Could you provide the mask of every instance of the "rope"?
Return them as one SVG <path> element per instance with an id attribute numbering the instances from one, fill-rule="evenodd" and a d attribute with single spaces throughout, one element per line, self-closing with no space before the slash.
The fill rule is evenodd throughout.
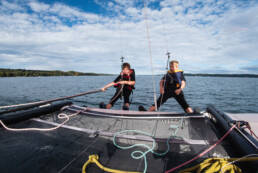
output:
<path id="1" fill-rule="evenodd" d="M 118 18 L 119 22 L 118 20 L 119 26 L 119 41 L 120 45 L 119 43 L 120 48 L 121 60 L 123 64 L 123 58 L 122 60 L 124 53 L 124 47 L 123 43 L 125 42 L 122 42 L 122 35 L 121 26 L 121 22 Z M 120 9 L 119 12 L 118 16 L 120 16 Z"/>
<path id="2" fill-rule="evenodd" d="M 184 173 L 197 172 L 201 172 L 205 171 L 207 173 L 221 172 L 222 173 L 226 172 L 237 173 L 241 173 L 242 171 L 240 168 L 233 164 L 234 163 L 238 161 L 257 161 L 258 159 L 258 157 L 254 157 L 246 158 L 247 157 L 255 155 L 258 155 L 258 154 L 251 154 L 240 158 L 210 158 L 206 159 L 201 163 L 189 168 L 179 171 L 179 173 Z M 233 162 L 228 162 L 231 161 Z"/>
<path id="3" fill-rule="evenodd" d="M 186 173 L 197 172 L 214 173 L 220 171 L 221 167 L 225 166 L 228 163 L 226 159 L 222 158 L 208 158 L 201 163 L 189 168 L 179 171 L 179 173 Z M 231 173 L 236 173 L 234 172 L 241 173 L 242 173 L 241 169 L 235 165 L 231 165 L 230 167 L 226 167 L 228 168 L 224 171 L 229 171 Z"/>
<path id="4" fill-rule="evenodd" d="M 258 141 L 258 137 L 253 131 L 252 129 L 251 131 L 251 127 L 249 130 L 252 136 L 254 136 Z"/>
<path id="5" fill-rule="evenodd" d="M 250 134 L 258 140 L 258 137 L 251 128 L 250 124 L 248 122 L 248 125 L 244 128 L 247 128 L 250 132 Z"/>
<path id="6" fill-rule="evenodd" d="M 166 66 L 166 71 L 164 80 L 163 85 L 164 92 L 163 93 L 161 96 L 161 102 L 159 103 L 162 103 L 165 91 L 165 87 L 167 78 L 167 75 L 169 67 L 168 68 L 169 64 L 170 54 L 171 53 L 167 52 L 168 58 Z"/>
<path id="7" fill-rule="evenodd" d="M 43 101 L 33 102 L 21 104 L 14 105 L 4 106 L 0 106 L 0 109 L 8 108 L 17 107 L 32 105 L 37 104 L 45 104 L 57 101 L 68 99 L 81 96 L 94 93 L 101 92 L 103 91 L 100 89 L 96 89 L 98 90 L 94 90 L 86 92 L 85 92 L 70 96 L 56 98 L 48 100 Z"/>
<path id="8" fill-rule="evenodd" d="M 258 150 L 258 146 L 251 140 L 249 140 L 251 139 L 247 137 L 246 134 L 245 135 L 239 127 L 238 129 L 238 123 L 236 123 L 236 127 L 237 125 L 236 129 L 249 143 L 256 148 L 256 150 Z"/>
<path id="9" fill-rule="evenodd" d="M 91 145 L 93 145 L 101 138 L 96 138 L 95 140 L 88 145 L 87 145 L 85 149 L 77 155 L 66 165 L 59 171 L 58 172 L 58 173 L 62 173 L 63 172 L 75 161 L 84 153 L 91 147 L 93 146 Z"/>
<path id="10" fill-rule="evenodd" d="M 251 154 L 244 156 L 240 158 L 231 158 L 226 160 L 230 161 L 232 161 L 228 163 L 221 168 L 221 172 L 224 173 L 225 171 L 224 172 L 224 167 L 227 167 L 229 165 L 234 165 L 232 164 L 236 162 L 249 161 L 257 161 L 258 159 L 258 157 L 250 157 L 251 156 L 258 156 L 258 154 Z M 250 158 L 248 158 L 249 156 Z"/>
<path id="11" fill-rule="evenodd" d="M 165 40 L 164 38 L 166 45 L 166 51 L 168 54 L 168 48 L 169 46 L 167 36 L 167 28 L 165 26 L 164 18 L 168 18 L 164 16 L 162 12 L 162 16 L 161 21 L 163 29 L 163 33 L 165 37 Z"/>
<path id="12" fill-rule="evenodd" d="M 94 163 L 101 169 L 107 172 L 114 173 L 141 173 L 139 172 L 135 172 L 123 171 L 109 168 L 105 167 L 98 161 L 99 157 L 100 156 L 93 154 L 95 155 L 90 155 L 88 161 L 84 163 L 83 167 L 82 168 L 82 173 L 86 173 L 86 169 L 89 164 Z"/>
<path id="13" fill-rule="evenodd" d="M 110 100 L 111 103 L 113 100 L 114 100 L 120 95 L 123 90 L 124 85 L 122 85 L 120 89 L 113 99 Z"/>
<path id="14" fill-rule="evenodd" d="M 0 123 L 6 130 L 11 131 L 19 132 L 24 131 L 44 131 L 44 132 L 56 130 L 57 129 L 64 125 L 64 124 L 70 120 L 70 118 L 79 114 L 85 110 L 84 108 L 84 110 L 80 110 L 74 113 L 75 114 L 68 115 L 64 113 L 62 113 L 58 114 L 58 118 L 61 119 L 65 119 L 62 123 L 56 126 L 57 127 L 43 129 L 39 128 L 26 128 L 20 129 L 7 127 L 3 122 L 4 121 L 0 120 Z"/>
<path id="15" fill-rule="evenodd" d="M 152 73 L 152 81 L 153 85 L 154 97 L 155 110 L 157 111 L 157 101 L 156 90 L 154 76 L 154 72 L 152 60 L 151 42 L 149 32 L 149 28 L 147 20 L 148 20 L 147 15 L 147 9 L 146 5 L 145 0 L 143 0 L 144 2 L 144 13 L 146 28 L 146 36 L 148 41 L 148 45 L 149 51 L 150 61 Z"/>
<path id="16" fill-rule="evenodd" d="M 174 171 L 188 164 L 201 157 L 217 146 L 219 144 L 229 135 L 231 131 L 233 131 L 234 128 L 236 128 L 236 125 L 233 125 L 224 135 L 224 136 L 220 138 L 217 142 L 201 153 L 190 160 L 187 161 L 171 169 L 166 171 L 165 173 L 169 173 Z"/>
<path id="17" fill-rule="evenodd" d="M 137 150 L 136 150 L 131 153 L 131 157 L 134 159 L 139 159 L 144 158 L 144 162 L 145 166 L 143 173 L 146 173 L 147 169 L 147 160 L 146 155 L 151 152 L 152 153 L 158 156 L 163 156 L 167 154 L 169 152 L 170 148 L 169 141 L 171 138 L 171 137 L 175 136 L 179 127 L 180 126 L 177 126 L 173 128 L 176 128 L 175 132 L 168 138 L 166 142 L 167 146 L 167 150 L 166 151 L 162 153 L 158 153 L 154 151 L 154 150 L 156 146 L 156 142 L 152 135 L 148 133 L 142 131 L 136 130 L 126 130 L 115 133 L 113 139 L 113 143 L 117 148 L 122 149 L 130 149 L 136 147 L 143 147 L 147 149 L 145 152 L 144 152 Z M 143 144 L 135 144 L 128 146 L 121 146 L 116 143 L 116 139 L 117 135 L 121 134 L 124 133 L 136 133 L 151 137 L 152 137 L 152 147 L 147 146 L 149 145 Z"/>

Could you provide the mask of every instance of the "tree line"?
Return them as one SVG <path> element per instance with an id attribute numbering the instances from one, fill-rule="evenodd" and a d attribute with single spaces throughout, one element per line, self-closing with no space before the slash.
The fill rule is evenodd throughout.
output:
<path id="1" fill-rule="evenodd" d="M 0 77 L 17 77 L 21 76 L 26 77 L 48 76 L 94 76 L 109 75 L 113 75 L 111 74 L 105 74 L 91 73 L 87 73 L 72 71 L 66 71 L 68 72 L 60 71 L 57 70 L 55 71 L 34 70 L 16 69 L 8 69 L 0 68 Z M 258 78 L 258 74 L 195 74 L 187 73 L 184 75 L 188 76 L 192 76 L 211 77 L 243 77 L 254 78 Z"/>
<path id="2" fill-rule="evenodd" d="M 20 76 L 29 77 L 46 76 L 93 76 L 104 75 L 108 75 L 106 74 L 89 73 L 85 73 L 73 71 L 68 71 L 66 72 L 57 70 L 55 71 L 50 71 L 38 70 L 34 70 L 16 69 L 6 69 L 0 68 L 0 77 L 16 77 Z"/>
<path id="3" fill-rule="evenodd" d="M 189 76 L 196 76 L 201 77 L 199 76 L 204 77 L 241 77 L 254 78 L 258 78 L 258 74 L 201 74 L 203 73 L 199 74 L 195 74 L 187 73 L 184 75 Z"/>

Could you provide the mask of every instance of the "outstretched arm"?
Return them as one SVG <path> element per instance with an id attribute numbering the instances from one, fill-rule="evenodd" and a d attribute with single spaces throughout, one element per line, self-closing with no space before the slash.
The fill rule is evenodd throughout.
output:
<path id="1" fill-rule="evenodd" d="M 108 88 L 115 85 L 117 83 L 114 82 L 112 82 L 106 85 L 102 88 L 100 89 L 103 91 L 104 91 Z"/>
<path id="2" fill-rule="evenodd" d="M 135 85 L 135 81 L 120 81 L 116 83 L 120 84 L 123 85 L 123 84 L 130 85 Z"/>

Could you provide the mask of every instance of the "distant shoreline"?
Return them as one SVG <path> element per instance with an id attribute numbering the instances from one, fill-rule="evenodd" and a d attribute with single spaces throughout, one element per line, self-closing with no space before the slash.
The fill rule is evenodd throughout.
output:
<path id="1" fill-rule="evenodd" d="M 56 70 L 56 71 L 38 70 L 34 70 L 16 69 L 6 69 L 0 68 L 0 77 L 36 77 L 43 76 L 41 77 L 48 76 L 109 76 L 113 74 L 95 73 L 87 73 L 72 71 L 66 71 L 68 72 L 62 71 Z"/>
<path id="2" fill-rule="evenodd" d="M 258 78 L 258 74 L 194 74 L 186 73 L 185 76 L 189 76 L 204 77 L 235 77 L 250 78 Z"/>
<path id="3" fill-rule="evenodd" d="M 68 72 L 62 71 L 57 70 L 55 71 L 39 70 L 35 70 L 15 69 L 8 69 L 0 68 L 0 77 L 34 77 L 61 76 L 113 76 L 118 74 L 114 74 L 96 73 L 87 73 L 72 71 L 66 71 Z M 258 78 L 258 74 L 213 74 L 199 73 L 195 74 L 189 73 L 185 73 L 185 76 L 202 77 L 232 77 L 251 78 Z M 163 74 L 158 74 L 161 75 Z"/>

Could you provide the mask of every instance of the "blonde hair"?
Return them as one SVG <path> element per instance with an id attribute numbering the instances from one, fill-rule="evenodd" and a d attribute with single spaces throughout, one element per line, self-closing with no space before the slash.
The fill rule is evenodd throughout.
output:
<path id="1" fill-rule="evenodd" d="M 172 60 L 171 62 L 170 60 L 170 65 L 175 64 L 173 63 L 178 64 L 180 63 L 176 60 Z"/>

